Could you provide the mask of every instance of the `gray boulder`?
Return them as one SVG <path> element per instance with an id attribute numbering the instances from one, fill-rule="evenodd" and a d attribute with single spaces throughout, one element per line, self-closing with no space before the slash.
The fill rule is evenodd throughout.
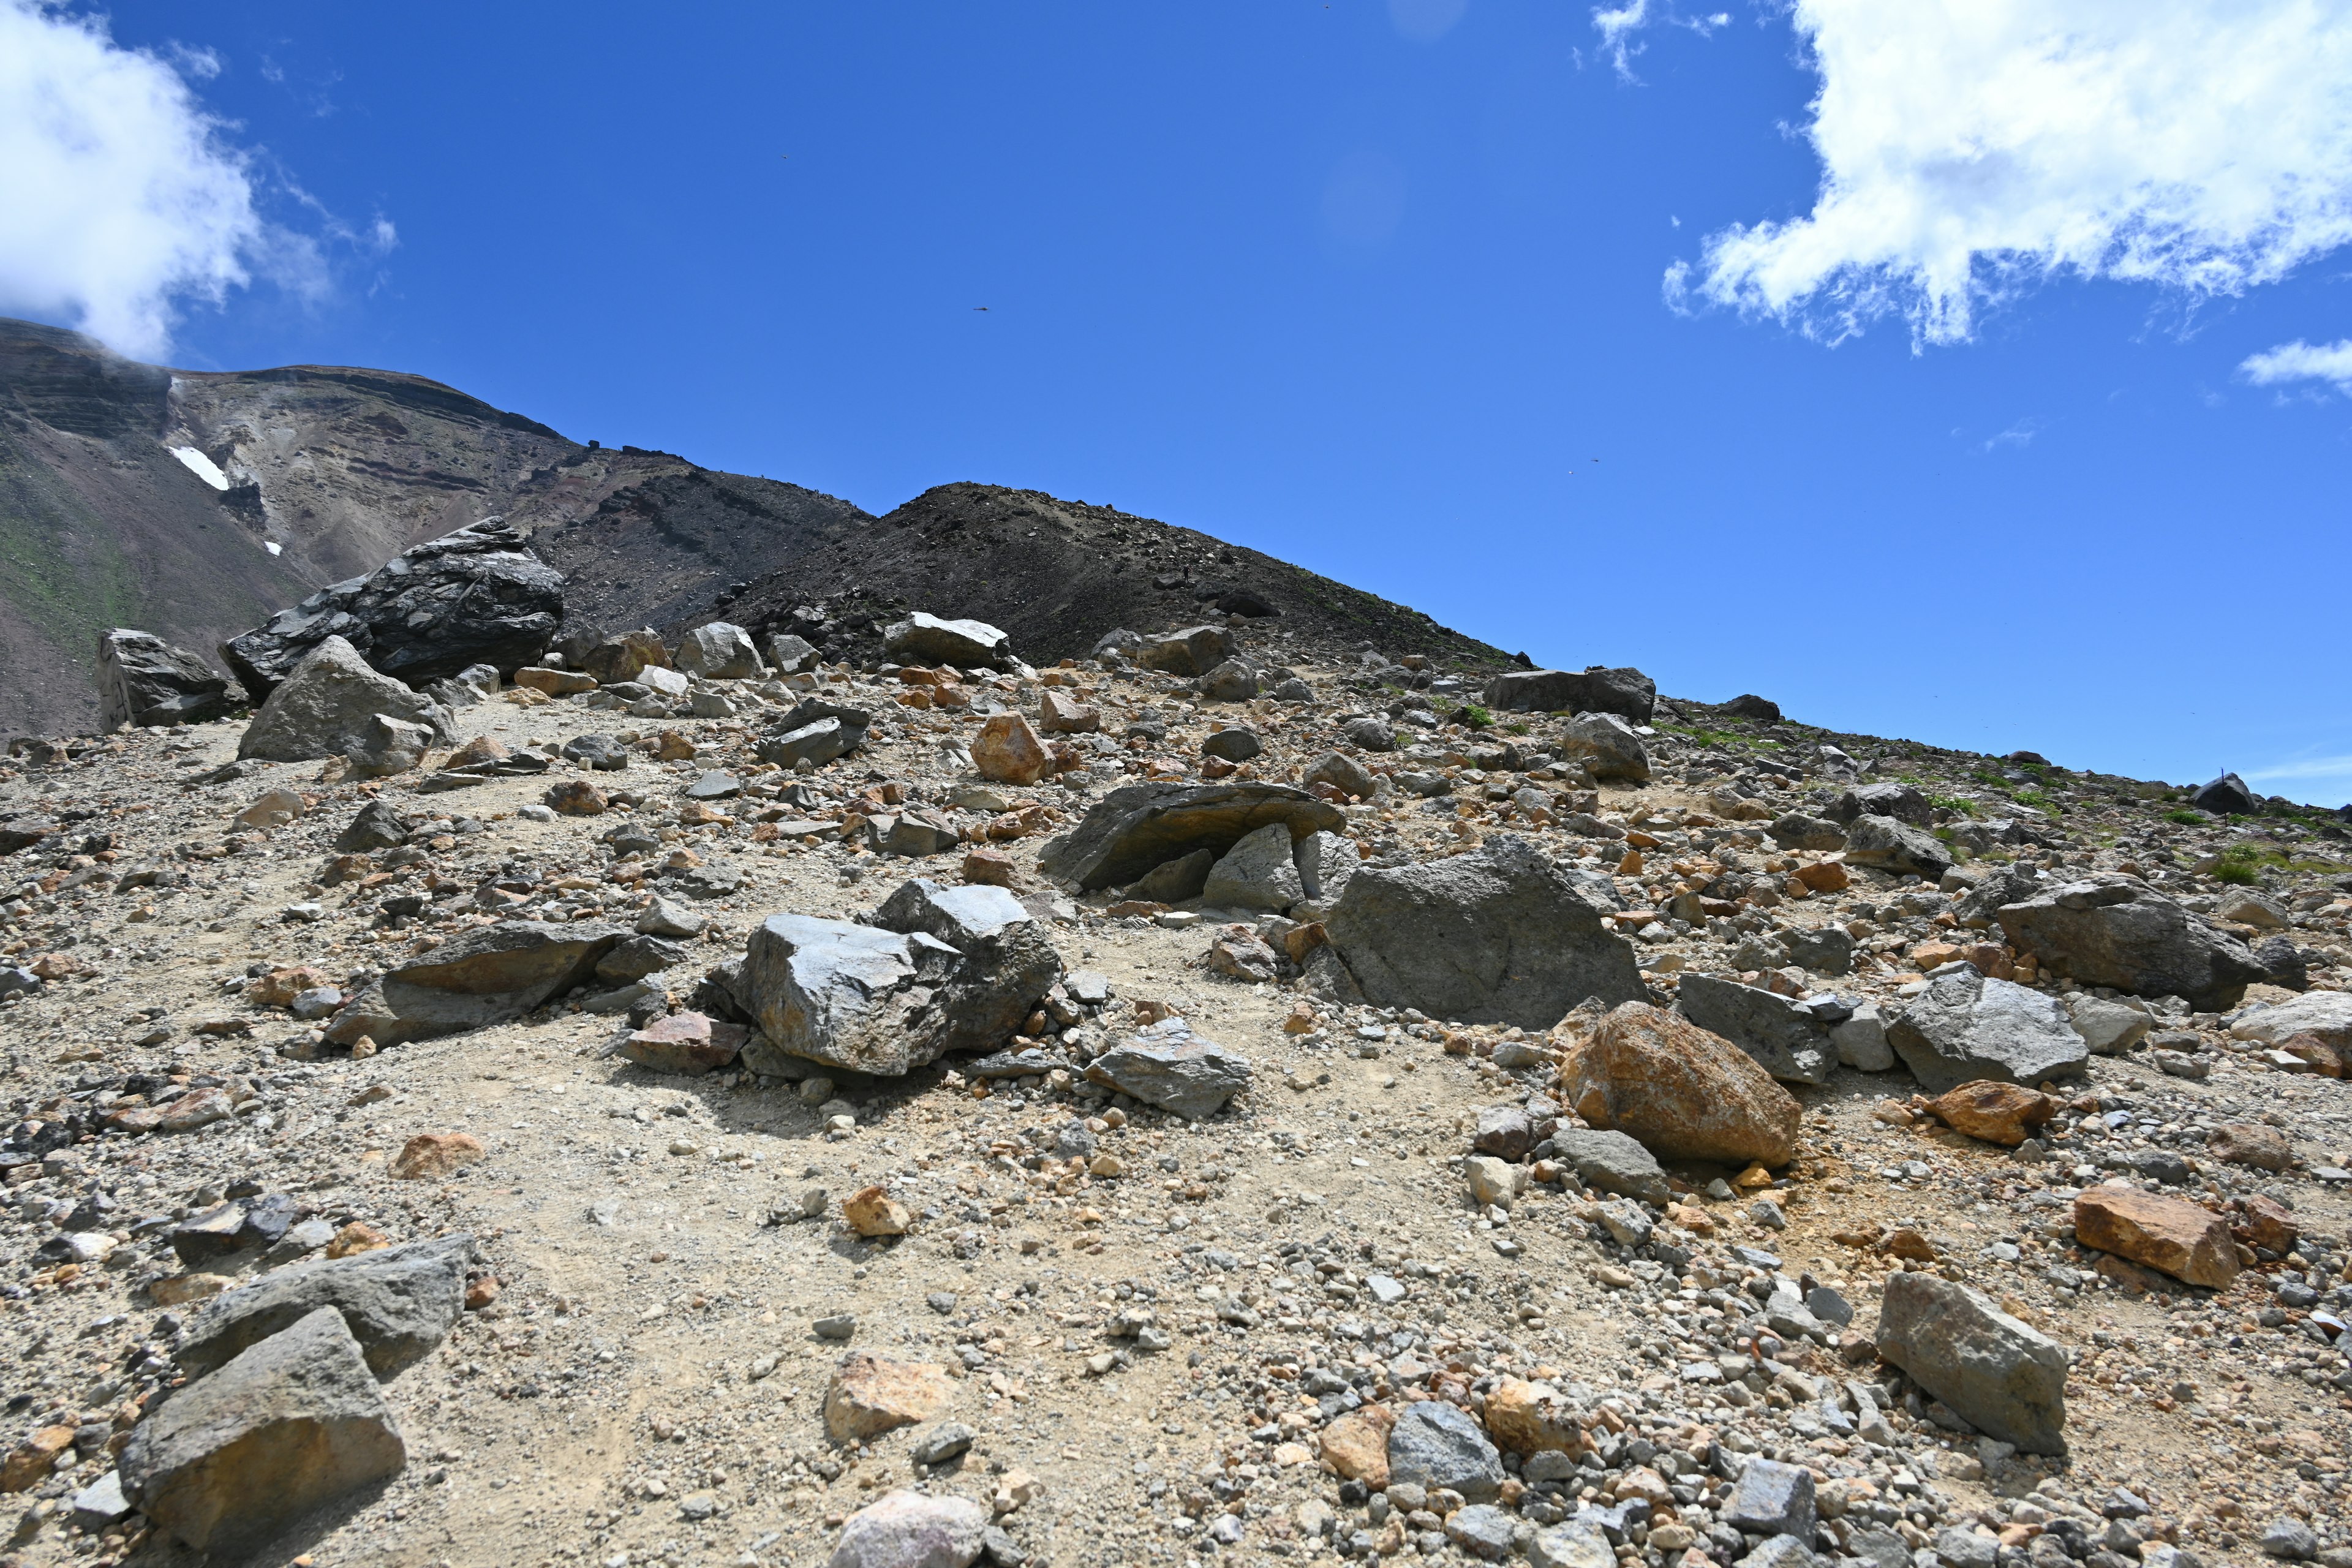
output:
<path id="1" fill-rule="evenodd" d="M 759 645 L 767 664 L 781 674 L 799 673 L 812 668 L 818 662 L 817 648 L 804 638 L 793 634 L 775 634 L 763 638 Z"/>
<path id="2" fill-rule="evenodd" d="M 1638 724 L 1649 725 L 1655 714 L 1656 683 L 1636 668 L 1592 667 L 1580 672 L 1554 670 L 1509 670 L 1492 679 L 1484 691 L 1484 705 L 1494 710 L 1615 713 Z"/>
<path id="3" fill-rule="evenodd" d="M 986 1509 L 970 1499 L 898 1490 L 847 1517 L 825 1568 L 966 1568 L 981 1556 L 992 1529 Z"/>
<path id="4" fill-rule="evenodd" d="M 524 548 L 520 533 L 495 517 L 411 548 L 369 575 L 333 584 L 220 647 L 222 658 L 250 694 L 264 700 L 327 637 L 342 637 L 373 668 L 414 686 L 454 676 L 472 664 L 492 664 L 505 678 L 524 666 L 537 664 L 555 637 L 563 616 L 563 577 Z"/>
<path id="5" fill-rule="evenodd" d="M 1248 1086 L 1253 1069 L 1248 1059 L 1193 1033 L 1181 1017 L 1169 1017 L 1155 1024 L 1099 1055 L 1087 1068 L 1087 1079 L 1183 1118 L 1197 1121 L 1209 1116 Z"/>
<path id="6" fill-rule="evenodd" d="M 708 623 L 685 634 L 672 657 L 677 669 L 709 679 L 756 678 L 765 672 L 763 663 L 749 632 L 742 626 L 722 621 Z"/>
<path id="7" fill-rule="evenodd" d="M 1791 812 L 1770 823 L 1766 830 L 1782 848 L 1826 853 L 1843 849 L 1846 844 L 1846 835 L 1836 822 Z"/>
<path id="8" fill-rule="evenodd" d="M 1208 874 L 1201 895 L 1206 903 L 1224 908 L 1284 913 L 1305 896 L 1303 883 L 1294 860 L 1294 844 L 1287 824 L 1277 822 L 1252 831 L 1216 862 Z"/>
<path id="9" fill-rule="evenodd" d="M 1187 678 L 1203 675 L 1240 652 L 1238 641 L 1228 627 L 1200 626 L 1157 637 L 1142 637 L 1122 651 L 1143 668 Z"/>
<path id="10" fill-rule="evenodd" d="M 594 984 L 596 966 L 614 947 L 633 934 L 621 926 L 587 921 L 557 923 L 511 920 L 465 931 L 431 950 L 405 960 L 363 989 L 342 1007 L 326 1029 L 329 1041 L 348 1046 L 365 1035 L 380 1047 L 463 1032 L 520 1018 L 577 986 Z"/>
<path id="11" fill-rule="evenodd" d="M 1339 726 L 1341 733 L 1349 743 L 1363 751 L 1377 753 L 1393 751 L 1396 746 L 1396 734 L 1391 723 L 1384 720 L 1370 716 L 1360 715 L 1343 721 Z"/>
<path id="12" fill-rule="evenodd" d="M 349 777 L 380 778 L 418 768 L 436 742 L 435 731 L 430 726 L 377 713 L 368 716 L 358 733 L 345 750 Z"/>
<path id="13" fill-rule="evenodd" d="M 2042 889 L 2042 884 L 2032 870 L 2022 866 L 1994 867 L 1977 880 L 1952 908 L 1955 918 L 1963 929 L 1986 931 L 1997 924 L 1997 911 L 2003 906 L 2030 900 Z"/>
<path id="14" fill-rule="evenodd" d="M 1783 717 L 1780 707 L 1773 700 L 1751 693 L 1738 696 L 1721 705 L 1722 710 L 1728 715 L 1767 724 L 1780 723 Z"/>
<path id="15" fill-rule="evenodd" d="M 232 698 L 228 680 L 197 655 L 143 631 L 113 627 L 100 636 L 98 679 L 101 729 L 110 731 L 122 726 L 150 727 L 204 722 L 223 716 L 238 698 Z"/>
<path id="16" fill-rule="evenodd" d="M 289 1266 L 263 1275 L 247 1287 L 214 1297 L 190 1323 L 174 1359 L 190 1376 L 204 1377 L 252 1346 L 325 1307 L 339 1311 L 375 1376 L 387 1381 L 436 1347 L 463 1313 L 467 1268 L 473 1257 L 473 1239 L 463 1235 L 367 1252 L 341 1259 Z"/>
<path id="17" fill-rule="evenodd" d="M 1876 1003 L 1864 1003 L 1845 1020 L 1831 1027 L 1831 1037 L 1841 1064 L 1859 1071 L 1878 1072 L 1892 1070 L 1896 1059 L 1887 1039 L 1885 1017 Z"/>
<path id="18" fill-rule="evenodd" d="M 1585 1184 L 1608 1193 L 1664 1205 L 1673 1195 L 1666 1176 L 1650 1151 L 1625 1132 L 1557 1128 L 1550 1135 L 1555 1158 L 1572 1168 Z"/>
<path id="19" fill-rule="evenodd" d="M 1172 904 L 1201 897 L 1212 868 L 1221 859 L 1217 850 L 1205 847 L 1158 866 L 1124 889 L 1124 899 L 1154 901 Z"/>
<path id="20" fill-rule="evenodd" d="M 339 1310 L 322 1307 L 231 1359 L 210 1375 L 181 1389 L 134 1427 L 118 1462 L 124 1496 L 154 1523 L 194 1550 L 232 1561 L 256 1551 L 311 1510 L 397 1472 L 405 1465 L 404 1440 L 361 1350 Z"/>
<path id="21" fill-rule="evenodd" d="M 1379 789 L 1379 779 L 1360 763 L 1339 752 L 1334 751 L 1322 753 L 1309 761 L 1302 770 L 1300 777 L 1303 784 L 1325 783 L 1348 795 L 1369 800 Z"/>
<path id="22" fill-rule="evenodd" d="M 1505 1476 L 1499 1454 L 1475 1420 L 1460 1407 L 1440 1399 L 1408 1405 L 1399 1415 L 1386 1444 L 1391 1488 L 1401 1483 L 1417 1485 L 1429 1491 L 1450 1488 L 1469 1501 L 1488 1502 L 1497 1496 Z"/>
<path id="23" fill-rule="evenodd" d="M 761 760 L 789 769 L 805 760 L 818 766 L 849 753 L 862 744 L 871 722 L 870 712 L 811 698 L 797 703 L 754 748 Z"/>
<path id="24" fill-rule="evenodd" d="M 1838 1058 L 1827 1024 L 1796 1000 L 1732 980 L 1690 973 L 1681 981 L 1676 1011 L 1694 1024 L 1732 1042 L 1778 1080 L 1812 1084 L 1825 1083 Z"/>
<path id="25" fill-rule="evenodd" d="M 1002 668 L 1011 661 L 1008 634 L 992 625 L 971 619 L 944 619 L 919 611 L 886 628 L 884 635 L 885 647 L 891 657 L 900 661 L 965 668 Z"/>
<path id="26" fill-rule="evenodd" d="M 1580 713 L 1563 727 L 1560 737 L 1562 757 L 1581 763 L 1596 780 L 1641 784 L 1648 781 L 1652 773 L 1645 749 L 1627 721 L 1616 713 L 1596 711 Z"/>
<path id="27" fill-rule="evenodd" d="M 1933 810 L 1925 795 L 1913 785 L 1890 781 L 1864 784 L 1843 791 L 1822 813 L 1834 823 L 1850 826 L 1864 816 L 1886 816 L 1924 828 L 1933 824 Z"/>
<path id="28" fill-rule="evenodd" d="M 961 959 L 935 1000 L 945 1015 L 944 1052 L 994 1049 L 1014 1032 L 1064 973 L 1063 963 L 1044 925 L 1005 888 L 984 885 L 948 885 L 919 879 L 903 884 L 875 911 L 871 921 L 877 928 L 908 935 L 924 934 L 950 945 Z"/>
<path id="29" fill-rule="evenodd" d="M 1246 701 L 1257 696 L 1259 689 L 1258 676 L 1255 668 L 1245 660 L 1236 658 L 1222 661 L 1201 677 L 1199 689 L 1202 696 L 1212 700 L 1230 702 Z"/>
<path id="30" fill-rule="evenodd" d="M 1817 973 L 1843 974 L 1851 973 L 1854 942 L 1851 934 L 1842 926 L 1827 925 L 1816 928 L 1791 928 L 1783 933 L 1790 962 Z"/>
<path id="31" fill-rule="evenodd" d="M 2265 979 L 2265 970 L 2244 943 L 2134 878 L 2111 874 L 2048 889 L 1995 911 L 2000 924 L 2012 945 L 2084 985 L 2107 986 L 2151 998 L 2170 994 L 2185 997 L 2199 1010 L 2221 1011 L 2237 1006 L 2247 985 Z"/>
<path id="32" fill-rule="evenodd" d="M 1991 1079 L 2028 1085 L 2082 1073 L 2087 1064 L 2088 1047 L 2059 999 L 2014 983 L 1984 977 L 1973 965 L 1963 962 L 1945 965 L 1929 974 L 1927 988 L 1887 1024 L 1887 1040 L 1926 1090 L 1937 1096 L 1965 1082 Z"/>
<path id="33" fill-rule="evenodd" d="M 1581 1517 L 1538 1530 L 1526 1549 L 1531 1568 L 1615 1568 L 1617 1560 L 1607 1535 L 1599 1524 Z"/>
<path id="34" fill-rule="evenodd" d="M 1952 850 L 1927 832 L 1890 816 L 1865 815 L 1855 817 L 1849 827 L 1845 857 L 1847 864 L 1874 868 L 1898 875 L 1914 874 L 1934 883 L 1956 863 Z"/>
<path id="35" fill-rule="evenodd" d="M 391 803 L 380 797 L 367 800 L 332 845 L 339 853 L 359 853 L 398 847 L 408 840 L 409 826 Z"/>
<path id="36" fill-rule="evenodd" d="M 2147 1009 L 2122 1002 L 2100 998 L 2083 992 L 2068 999 L 2070 1016 L 2091 1055 L 2123 1056 L 2146 1038 L 2154 1026 L 2155 1017 Z"/>
<path id="37" fill-rule="evenodd" d="M 1817 1522 L 1815 1489 L 1811 1472 L 1803 1467 L 1759 1458 L 1750 1459 L 1740 1473 L 1731 1497 L 1719 1514 L 1723 1521 L 1746 1534 L 1787 1535 L 1810 1543 Z"/>
<path id="38" fill-rule="evenodd" d="M 240 739 L 238 757 L 287 762 L 323 759 L 363 747 L 373 719 L 379 716 L 422 724 L 443 744 L 454 743 L 455 733 L 449 710 L 394 678 L 373 670 L 352 645 L 339 636 L 327 636 L 310 647 L 306 658 L 277 682 Z"/>
<path id="39" fill-rule="evenodd" d="M 1297 788 L 1262 782 L 1236 780 L 1207 784 L 1149 784 L 1116 788 L 1092 805 L 1076 827 L 1047 843 L 1038 861 L 1041 874 L 1085 891 L 1129 885 L 1160 865 L 1205 847 L 1224 853 L 1251 833 L 1272 823 L 1286 823 L 1294 839 L 1344 826 L 1345 818 L 1336 808 Z"/>
<path id="40" fill-rule="evenodd" d="M 1417 1007 L 1433 1017 L 1548 1028 L 1586 997 L 1599 997 L 1605 1007 L 1648 997 L 1630 943 L 1605 928 L 1601 912 L 1560 869 L 1525 838 L 1496 834 L 1473 852 L 1423 864 L 1356 869 L 1325 920 L 1332 952 L 1361 994 L 1376 1006 Z"/>
<path id="41" fill-rule="evenodd" d="M 1293 857 L 1307 903 L 1315 906 L 1314 913 L 1325 912 L 1341 895 L 1363 861 L 1355 842 L 1333 831 L 1316 831 L 1295 844 Z"/>
<path id="42" fill-rule="evenodd" d="M 1907 1372 L 1921 1387 L 1979 1430 L 2028 1452 L 2053 1455 L 2064 1452 L 2066 1352 L 2058 1343 L 1999 1309 L 1975 1290 L 1927 1272 L 1888 1274 L 1874 1340 L 1881 1356 Z"/>
<path id="43" fill-rule="evenodd" d="M 2226 773 L 2199 788 L 2190 803 L 2198 808 L 2215 815 L 2255 815 L 2261 810 L 2259 801 L 2241 778 L 2232 773 Z"/>
<path id="44" fill-rule="evenodd" d="M 1264 744 L 1255 731 L 1242 726 L 1231 726 L 1209 734 L 1202 742 L 1202 750 L 1203 755 L 1236 763 L 1251 760 L 1263 752 Z"/>

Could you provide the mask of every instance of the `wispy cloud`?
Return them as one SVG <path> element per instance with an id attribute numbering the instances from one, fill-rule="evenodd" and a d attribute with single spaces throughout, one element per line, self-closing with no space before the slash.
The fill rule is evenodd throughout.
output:
<path id="1" fill-rule="evenodd" d="M 2329 382 L 2340 392 L 2352 396 L 2352 338 L 2317 346 L 2299 340 L 2250 356 L 2239 365 L 2240 374 L 2255 385 L 2274 385 L 2314 381 Z"/>
<path id="2" fill-rule="evenodd" d="M 1980 449 L 1988 453 L 2006 447 L 2022 447 L 2031 444 L 2041 429 L 2039 421 L 2028 418 L 2016 422 L 1984 441 Z"/>
<path id="3" fill-rule="evenodd" d="M 1651 0 L 1626 0 L 1622 5 L 1595 7 L 1592 12 L 1594 26 L 1602 35 L 1601 50 L 1610 58 L 1618 75 L 1627 81 L 1638 80 L 1631 66 L 1632 58 L 1643 51 L 1637 35 L 1648 26 L 1658 25 L 1680 26 L 1705 37 L 1730 23 L 1729 12 L 1685 13 L 1666 0 L 1654 6 Z"/>
<path id="4" fill-rule="evenodd" d="M 2269 785 L 2273 790 L 2314 804 L 2339 805 L 2352 801 L 2352 755 L 2295 757 L 2243 772 L 2242 776 L 2251 783 Z"/>
<path id="5" fill-rule="evenodd" d="M 2241 293 L 2352 240 L 2352 8 L 2302 0 L 2047 0 L 2032 6 L 2007 0 L 1794 0 L 1785 8 L 1820 79 L 1805 130 L 1823 165 L 1820 190 L 1807 216 L 1733 226 L 1707 237 L 1697 263 L 1668 276 L 1668 293 L 1788 323 L 1832 342 L 1890 313 L 1907 320 L 1916 346 L 1969 341 L 1982 310 L 2056 274 L 2152 284 L 2191 300 Z M 1664 0 L 1632 0 L 1594 16 L 1607 49 L 1624 67 L 1639 31 L 1664 19 Z"/>

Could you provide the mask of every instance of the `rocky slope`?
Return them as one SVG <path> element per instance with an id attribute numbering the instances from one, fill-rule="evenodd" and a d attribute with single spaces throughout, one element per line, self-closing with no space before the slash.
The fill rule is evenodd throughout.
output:
<path id="1" fill-rule="evenodd" d="M 1299 650 L 1288 617 L 1242 621 L 1234 700 L 1120 659 L 1011 671 L 837 665 L 778 679 L 590 681 L 551 670 L 455 713 L 458 747 L 366 779 L 349 763 L 239 763 L 232 721 L 36 748 L 0 775 L 0 1012 L 12 1098 L 0 1311 L 13 1556 L 25 1563 L 193 1563 L 192 1539 L 324 1563 L 1125 1563 L 1387 1556 L 1601 1568 L 2184 1564 L 2347 1554 L 2352 1387 L 2341 1315 L 2352 1298 L 2352 890 L 2336 820 L 2274 802 L 2200 811 L 2179 789 L 1857 736 L 1645 694 L 1629 671 L 1583 679 L 1650 722 L 1498 709 L 1514 689 L 1341 646 Z M 952 966 L 827 992 L 839 1012 L 779 1010 L 775 942 L 907 953 L 915 878 L 962 897 Z M 361 1441 L 280 1473 L 194 1467 L 207 1410 L 287 1411 L 326 1388 Z M 1002 1050 L 880 1073 L 830 1064 L 928 1034 L 934 985 L 975 1015 L 1060 973 Z M 1570 970 L 1622 1007 L 1562 1005 Z M 398 1310 L 352 1265 L 397 1273 Z"/>

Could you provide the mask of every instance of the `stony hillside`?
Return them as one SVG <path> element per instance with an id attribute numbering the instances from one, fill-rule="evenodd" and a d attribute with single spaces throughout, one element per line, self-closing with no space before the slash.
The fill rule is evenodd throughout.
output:
<path id="1" fill-rule="evenodd" d="M 650 650 L 466 688 L 404 752 L 367 726 L 419 700 L 349 662 L 291 675 L 264 716 L 33 748 L 0 770 L 0 1032 L 10 1042 L 0 1353 L 10 1399 L 0 1466 L 17 1563 L 812 1563 L 900 1568 L 1389 1558 L 1640 1568 L 2153 1568 L 2351 1552 L 2352 1370 L 2340 1340 L 2352 1294 L 2352 887 L 2336 818 L 2274 803 L 1812 730 L 1769 710 L 1657 700 L 1633 670 L 1465 679 L 1418 654 L 1297 659 L 1282 618 L 1244 619 L 1213 675 L 1159 669 L 1206 647 L 1162 641 L 1034 673 L 893 661 L 719 677 L 724 637 Z M 1631 713 L 1551 711 L 1564 690 Z"/>

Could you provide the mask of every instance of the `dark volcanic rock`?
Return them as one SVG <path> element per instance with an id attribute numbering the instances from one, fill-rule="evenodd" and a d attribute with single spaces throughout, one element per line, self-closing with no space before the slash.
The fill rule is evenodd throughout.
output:
<path id="1" fill-rule="evenodd" d="M 2178 994 L 2201 1010 L 2223 1010 L 2237 1005 L 2247 984 L 2266 980 L 2268 972 L 2245 944 L 2132 877 L 2105 875 L 2092 879 L 2063 884 L 1994 911 L 2002 929 L 2013 945 L 2085 985 L 2105 985 L 2151 997 Z"/>
<path id="2" fill-rule="evenodd" d="M 1940 967 L 1930 975 L 1928 988 L 1886 1025 L 1887 1040 L 1928 1093 L 1939 1095 L 1967 1081 L 1989 1079 L 2029 1085 L 2080 1074 L 2086 1068 L 2089 1047 L 2060 1000 L 2025 986 L 1983 976 L 1970 964 L 1959 963 Z"/>
<path id="3" fill-rule="evenodd" d="M 1254 830 L 1279 821 L 1288 826 L 1295 841 L 1316 831 L 1339 828 L 1346 819 L 1337 809 L 1298 789 L 1255 781 L 1208 784 L 1146 784 L 1115 789 L 1090 808 L 1076 828 L 1047 844 L 1038 862 L 1042 874 L 1088 891 L 1133 883 L 1161 864 L 1208 847 L 1221 855 Z"/>
<path id="4" fill-rule="evenodd" d="M 1694 973 L 1683 977 L 1676 1009 L 1693 1023 L 1737 1045 L 1776 1079 L 1813 1084 L 1825 1083 L 1838 1058 L 1826 1024 L 1794 1000 L 1740 982 Z"/>
<path id="5" fill-rule="evenodd" d="M 251 693 L 265 698 L 314 647 L 330 635 L 344 637 L 378 670 L 415 685 L 451 677 L 473 664 L 489 664 L 504 677 L 541 659 L 564 617 L 563 578 L 524 547 L 521 534 L 494 517 L 408 550 L 367 576 L 325 587 L 262 626 L 224 642 L 220 652 Z"/>
<path id="6" fill-rule="evenodd" d="M 1551 670 L 1513 670 L 1494 677 L 1485 690 L 1485 706 L 1497 710 L 1614 713 L 1639 724 L 1649 724 L 1655 711 L 1656 683 L 1634 668 L 1610 668 L 1595 666 L 1580 672 Z"/>
<path id="7" fill-rule="evenodd" d="M 601 959 L 632 933 L 618 926 L 584 921 L 563 923 L 510 921 L 469 930 L 398 965 L 347 1003 L 326 1031 L 330 1041 L 347 1046 L 364 1035 L 382 1046 L 462 1032 L 517 1018 L 575 986 L 593 982 Z"/>
<path id="8" fill-rule="evenodd" d="M 239 699 L 231 697 L 229 681 L 197 655 L 141 630 L 115 627 L 100 636 L 99 654 L 100 722 L 108 731 L 124 725 L 149 727 L 203 722 L 220 717 Z"/>
<path id="9" fill-rule="evenodd" d="M 2191 803 L 2199 808 L 2216 815 L 2252 815 L 2259 812 L 2260 805 L 2250 789 L 2237 774 L 2226 773 L 2198 789 Z"/>

